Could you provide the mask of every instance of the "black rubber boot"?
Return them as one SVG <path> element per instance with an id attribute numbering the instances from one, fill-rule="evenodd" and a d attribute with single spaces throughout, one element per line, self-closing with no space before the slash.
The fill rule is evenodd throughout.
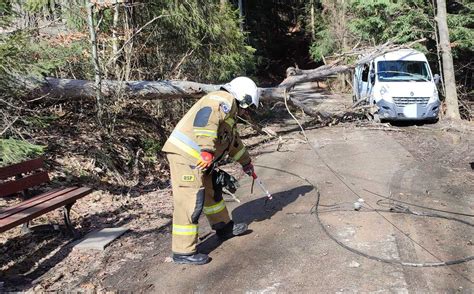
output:
<path id="1" fill-rule="evenodd" d="M 216 234 L 220 239 L 225 240 L 232 238 L 232 237 L 241 235 L 245 233 L 248 229 L 248 225 L 245 223 L 240 223 L 236 224 L 232 221 L 228 222 L 223 228 L 219 229 L 216 230 Z"/>
<path id="2" fill-rule="evenodd" d="M 177 254 L 173 254 L 173 260 L 175 263 L 182 264 L 187 264 L 202 265 L 207 263 L 211 260 L 207 254 L 197 253 L 198 254 L 187 255 Z"/>

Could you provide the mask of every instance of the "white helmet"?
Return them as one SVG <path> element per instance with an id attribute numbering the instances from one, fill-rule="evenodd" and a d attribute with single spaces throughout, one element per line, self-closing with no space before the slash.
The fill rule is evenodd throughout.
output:
<path id="1" fill-rule="evenodd" d="M 253 104 L 258 108 L 259 102 L 259 96 L 258 89 L 256 85 L 250 78 L 246 77 L 238 77 L 234 79 L 229 83 L 225 84 L 222 88 L 232 94 L 239 103 L 240 108 L 246 108 Z"/>

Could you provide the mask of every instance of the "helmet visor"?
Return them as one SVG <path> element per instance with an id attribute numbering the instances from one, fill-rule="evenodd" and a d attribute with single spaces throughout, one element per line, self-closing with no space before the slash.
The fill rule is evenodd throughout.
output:
<path id="1" fill-rule="evenodd" d="M 239 103 L 241 108 L 247 108 L 253 104 L 253 101 L 251 96 L 247 94 L 246 94 L 243 99 L 239 101 L 241 103 Z"/>

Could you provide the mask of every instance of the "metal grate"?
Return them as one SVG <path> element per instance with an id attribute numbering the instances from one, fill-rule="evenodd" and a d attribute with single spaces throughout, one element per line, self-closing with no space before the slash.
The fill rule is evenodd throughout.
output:
<path id="1" fill-rule="evenodd" d="M 426 106 L 430 98 L 431 97 L 393 97 L 393 99 L 396 105 L 400 107 L 411 104 L 419 104 L 425 106 Z"/>

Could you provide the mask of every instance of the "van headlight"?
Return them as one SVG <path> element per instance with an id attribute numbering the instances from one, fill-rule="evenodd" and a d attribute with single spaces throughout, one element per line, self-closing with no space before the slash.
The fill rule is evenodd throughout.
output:
<path id="1" fill-rule="evenodd" d="M 439 93 L 437 89 L 436 88 L 435 86 L 432 97 L 431 96 L 428 103 L 431 103 L 439 101 Z"/>

